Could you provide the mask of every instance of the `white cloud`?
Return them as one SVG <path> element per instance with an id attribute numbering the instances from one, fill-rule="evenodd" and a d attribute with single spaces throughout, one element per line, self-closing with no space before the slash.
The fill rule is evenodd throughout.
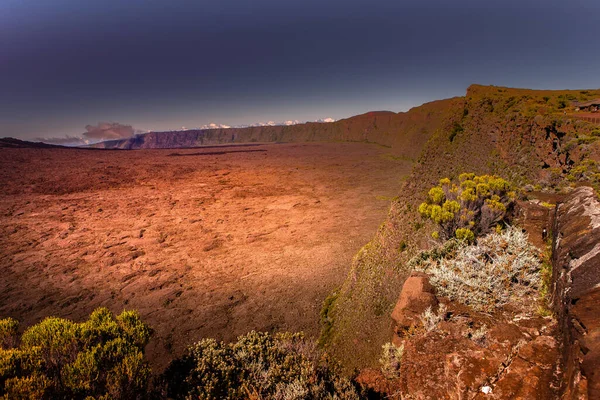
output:
<path id="1" fill-rule="evenodd" d="M 262 126 L 288 126 L 305 123 L 305 121 L 293 120 L 288 120 L 280 122 L 270 120 L 266 122 L 261 121 L 256 123 L 235 125 L 234 124 L 233 128 L 261 127 Z M 200 129 L 223 129 L 232 128 L 232 126 L 227 125 L 223 124 L 211 123 L 200 127 Z M 337 121 L 332 118 L 324 118 L 312 122 L 329 123 Z"/>
<path id="2" fill-rule="evenodd" d="M 226 129 L 231 128 L 231 126 L 223 124 L 219 124 L 212 123 L 205 125 L 204 125 L 199 129 Z"/>

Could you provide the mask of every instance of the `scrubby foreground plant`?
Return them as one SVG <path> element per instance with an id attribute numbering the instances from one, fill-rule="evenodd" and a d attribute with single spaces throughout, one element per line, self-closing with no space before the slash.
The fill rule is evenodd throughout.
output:
<path id="1" fill-rule="evenodd" d="M 88 321 L 77 323 L 61 318 L 50 317 L 27 329 L 19 340 L 17 333 L 18 323 L 12 319 L 0 320 L 0 393 L 5 399 L 21 398 L 42 399 L 81 399 L 85 398 L 108 399 L 128 399 L 145 398 L 150 369 L 143 357 L 143 351 L 151 335 L 151 330 L 140 319 L 135 311 L 125 311 L 116 317 L 106 308 L 99 308 L 92 313 Z"/>
<path id="2" fill-rule="evenodd" d="M 404 352 L 404 346 L 402 345 L 398 347 L 392 343 L 388 342 L 382 346 L 382 355 L 379 361 L 381 365 L 381 370 L 384 376 L 389 379 L 397 379 L 400 375 L 400 369 Z"/>
<path id="3" fill-rule="evenodd" d="M 506 218 L 516 198 L 516 193 L 508 182 L 500 177 L 487 175 L 477 176 L 471 173 L 464 173 L 459 176 L 458 185 L 447 178 L 440 180 L 440 184 L 429 190 L 427 200 L 419 206 L 419 212 L 423 218 L 432 220 L 439 225 L 439 231 L 434 233 L 433 237 L 445 240 L 455 237 L 462 240 L 473 241 L 475 237 L 489 232 L 506 222 Z"/>
<path id="4" fill-rule="evenodd" d="M 528 296 L 539 290 L 541 283 L 540 271 L 541 263 L 537 249 L 528 242 L 527 235 L 516 227 L 509 227 L 500 233 L 492 233 L 477 240 L 476 244 L 469 244 L 453 239 L 437 250 L 422 253 L 409 262 L 411 267 L 429 274 L 431 282 L 441 295 L 468 305 L 477 310 L 492 310 L 513 300 L 520 301 L 527 301 Z"/>
<path id="5" fill-rule="evenodd" d="M 168 396 L 175 398 L 214 399 L 237 399 L 241 398 L 290 400 L 295 399 L 358 399 L 358 393 L 348 379 L 339 375 L 323 353 L 319 352 L 314 343 L 305 339 L 302 334 L 281 333 L 277 334 L 259 333 L 253 331 L 247 335 L 239 337 L 237 342 L 228 344 L 209 339 L 204 339 L 189 348 L 187 355 L 171 364 L 164 376 L 166 381 Z"/>

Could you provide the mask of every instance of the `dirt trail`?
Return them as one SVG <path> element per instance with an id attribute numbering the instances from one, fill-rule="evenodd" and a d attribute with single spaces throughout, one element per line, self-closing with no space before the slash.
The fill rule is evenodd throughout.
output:
<path id="1" fill-rule="evenodd" d="M 410 171 L 410 163 L 387 156 L 387 149 L 371 144 L 329 144 L 263 145 L 245 149 L 209 149 L 126 151 L 96 151 L 49 149 L 0 149 L 0 316 L 13 316 L 28 326 L 51 314 L 80 320 L 97 306 L 107 306 L 112 310 L 137 309 L 156 332 L 147 353 L 158 370 L 193 341 L 209 336 L 229 340 L 250 330 L 303 330 L 312 335 L 318 335 L 318 314 L 322 300 L 344 278 L 353 254 L 372 237 L 380 222 L 384 220 L 391 196 L 397 195 L 402 177 Z"/>

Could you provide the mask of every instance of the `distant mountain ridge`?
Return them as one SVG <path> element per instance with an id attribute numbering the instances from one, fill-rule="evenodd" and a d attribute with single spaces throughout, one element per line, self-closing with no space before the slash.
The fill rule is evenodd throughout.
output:
<path id="1" fill-rule="evenodd" d="M 361 142 L 374 143 L 391 148 L 393 153 L 399 153 L 411 158 L 416 158 L 433 130 L 427 130 L 431 123 L 453 103 L 454 99 L 431 102 L 406 112 L 396 113 L 388 111 L 379 111 L 367 113 L 329 123 L 315 122 L 294 125 L 262 126 L 239 128 L 186 130 L 182 131 L 151 132 L 120 140 L 111 140 L 91 145 L 91 147 L 109 149 L 146 149 L 181 148 L 240 143 L 306 142 Z"/>
<path id="2" fill-rule="evenodd" d="M 0 138 L 0 148 L 65 148 L 65 146 L 55 145 L 45 143 L 41 142 L 36 142 L 26 141 L 9 137 Z"/>

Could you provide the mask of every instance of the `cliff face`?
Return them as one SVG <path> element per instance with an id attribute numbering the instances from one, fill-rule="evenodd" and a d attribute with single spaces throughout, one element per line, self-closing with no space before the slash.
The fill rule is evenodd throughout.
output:
<path id="1" fill-rule="evenodd" d="M 406 266 L 408 260 L 432 244 L 431 234 L 433 227 L 419 217 L 417 206 L 425 199 L 427 191 L 443 177 L 456 177 L 463 172 L 500 175 L 518 186 L 555 191 L 584 182 L 598 187 L 600 152 L 599 127 L 570 115 L 571 110 L 561 108 L 563 99 L 580 96 L 597 95 L 598 91 L 542 91 L 488 87 L 473 85 L 468 89 L 465 97 L 454 99 L 429 137 L 415 163 L 412 174 L 391 206 L 389 216 L 371 242 L 356 255 L 348 277 L 340 289 L 327 302 L 323 312 L 324 327 L 322 341 L 330 346 L 332 352 L 350 368 L 361 368 L 377 365 L 382 345 L 390 339 L 389 317 L 403 284 L 410 272 Z"/>
<path id="2" fill-rule="evenodd" d="M 593 190 L 587 186 L 575 190 L 564 203 L 559 205 L 554 229 L 556 234 L 554 251 L 553 270 L 554 287 L 553 300 L 563 339 L 563 351 L 565 398 L 570 399 L 588 398 L 593 399 L 600 398 L 600 204 Z"/>
<path id="3" fill-rule="evenodd" d="M 310 123 L 287 126 L 268 126 L 241 128 L 156 132 L 152 132 L 126 139 L 99 143 L 93 147 L 112 149 L 148 149 L 194 147 L 208 145 L 261 142 L 298 142 L 331 141 L 364 142 L 376 143 L 391 148 L 393 153 L 415 159 L 425 143 L 438 126 L 439 117 L 455 104 L 456 100 L 450 99 L 428 103 L 404 113 L 382 112 L 371 112 L 331 123 Z"/>

